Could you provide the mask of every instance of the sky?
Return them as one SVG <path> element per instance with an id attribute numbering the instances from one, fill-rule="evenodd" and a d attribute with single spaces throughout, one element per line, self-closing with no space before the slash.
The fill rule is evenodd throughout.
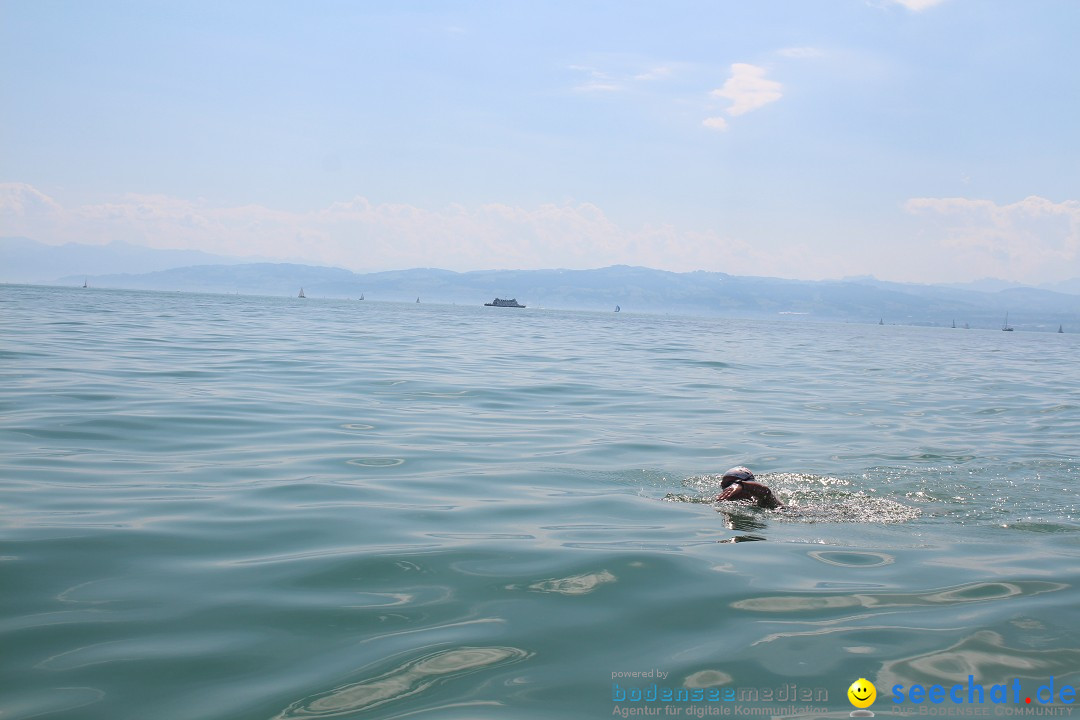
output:
<path id="1" fill-rule="evenodd" d="M 357 272 L 430 266 L 454 270 L 604 267 L 615 264 L 816 280 L 865 275 L 902 282 L 964 282 L 989 277 L 1040 285 L 1080 276 L 1080 3 L 1073 0 L 710 0 L 706 2 L 346 1 L 0 0 L 0 236 L 24 236 L 47 244 L 124 242 L 340 266 Z"/>

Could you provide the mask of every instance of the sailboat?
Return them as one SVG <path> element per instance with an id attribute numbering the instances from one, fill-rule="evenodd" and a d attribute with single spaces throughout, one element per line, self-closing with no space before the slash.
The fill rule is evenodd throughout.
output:
<path id="1" fill-rule="evenodd" d="M 1059 328 L 1057 332 L 1059 333 L 1063 333 L 1063 326 L 1059 324 Z"/>
<path id="2" fill-rule="evenodd" d="M 614 312 L 618 313 L 619 311 L 620 313 L 621 309 L 619 305 L 616 305 Z"/>
<path id="3" fill-rule="evenodd" d="M 306 298 L 303 288 L 301 286 L 298 296 L 298 298 Z"/>
<path id="4" fill-rule="evenodd" d="M 420 302 L 420 297 L 418 296 L 416 300 L 416 303 L 419 304 Z"/>
<path id="5" fill-rule="evenodd" d="M 362 293 L 359 299 L 359 300 L 363 301 L 365 299 L 364 297 L 364 293 Z"/>
<path id="6" fill-rule="evenodd" d="M 956 326 L 955 319 L 953 319 L 951 328 L 954 329 L 958 326 Z"/>
<path id="7" fill-rule="evenodd" d="M 1003 331 L 1008 331 L 1010 332 L 1014 330 L 1008 323 L 1008 313 L 1007 311 L 1004 324 L 1002 328 Z"/>
<path id="8" fill-rule="evenodd" d="M 879 321 L 879 325 L 883 325 L 883 318 L 880 318 Z"/>
<path id="9" fill-rule="evenodd" d="M 87 280 L 84 276 L 84 283 L 82 287 L 85 289 L 89 287 L 88 286 Z"/>

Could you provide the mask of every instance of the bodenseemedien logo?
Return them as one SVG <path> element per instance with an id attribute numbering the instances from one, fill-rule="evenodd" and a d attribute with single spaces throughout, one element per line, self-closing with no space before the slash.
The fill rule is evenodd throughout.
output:
<path id="1" fill-rule="evenodd" d="M 874 713 L 866 708 L 873 704 L 876 698 L 876 688 L 871 682 L 864 678 L 860 678 L 849 686 L 847 695 L 852 705 L 857 709 L 849 714 L 852 717 L 873 717 Z"/>

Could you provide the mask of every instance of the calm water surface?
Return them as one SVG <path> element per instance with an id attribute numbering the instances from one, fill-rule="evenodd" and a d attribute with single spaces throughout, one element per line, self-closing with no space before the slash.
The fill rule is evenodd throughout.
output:
<path id="1" fill-rule="evenodd" d="M 467 307 L 1 286 L 0 299 L 0 717 L 97 719 L 476 718 L 611 717 L 614 687 L 807 689 L 816 702 L 730 702 L 771 715 L 848 716 L 847 686 L 862 676 L 878 685 L 877 715 L 891 715 L 891 686 L 963 682 L 1080 685 L 1080 373 L 1075 335 L 660 317 Z M 711 504 L 719 472 L 737 463 L 752 466 L 790 506 L 779 512 Z M 612 680 L 612 673 L 659 670 L 667 679 Z M 682 718 L 726 703 L 683 703 Z"/>

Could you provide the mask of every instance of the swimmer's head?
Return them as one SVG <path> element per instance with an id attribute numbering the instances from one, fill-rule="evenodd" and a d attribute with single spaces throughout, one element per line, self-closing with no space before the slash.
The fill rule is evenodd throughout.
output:
<path id="1" fill-rule="evenodd" d="M 723 474 L 721 483 L 721 487 L 725 488 L 734 483 L 739 483 L 749 481 L 754 481 L 755 477 L 751 470 L 742 466 L 738 466 L 730 469 Z"/>

